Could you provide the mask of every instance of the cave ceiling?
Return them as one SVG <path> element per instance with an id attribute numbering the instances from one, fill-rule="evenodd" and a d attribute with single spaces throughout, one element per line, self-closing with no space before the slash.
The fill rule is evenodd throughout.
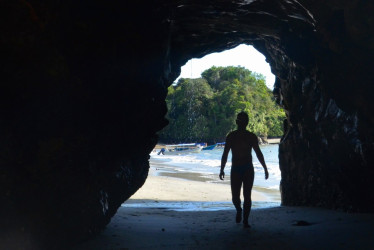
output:
<path id="1" fill-rule="evenodd" d="M 191 58 L 199 58 L 210 53 L 217 52 L 230 49 L 240 44 L 251 44 L 266 56 L 268 60 L 275 70 L 276 61 L 270 55 L 278 52 L 273 50 L 287 50 L 279 45 L 280 40 L 290 41 L 291 46 L 300 43 L 305 42 L 306 36 L 309 40 L 314 34 L 316 22 L 311 14 L 301 5 L 296 1 L 214 1 L 214 3 L 208 4 L 197 1 L 182 1 L 176 5 L 172 5 L 171 8 L 172 17 L 169 21 L 171 26 L 171 36 L 172 58 L 179 63 L 175 65 L 183 65 Z M 178 72 L 178 66 L 175 70 Z"/>

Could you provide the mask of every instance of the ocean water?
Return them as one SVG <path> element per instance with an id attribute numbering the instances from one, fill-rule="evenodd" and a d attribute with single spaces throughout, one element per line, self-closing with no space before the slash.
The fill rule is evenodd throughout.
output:
<path id="1" fill-rule="evenodd" d="M 218 148 L 218 149 L 202 151 L 199 153 L 192 153 L 184 155 L 157 155 L 157 153 L 152 153 L 151 156 L 150 163 L 161 163 L 165 166 L 162 170 L 167 172 L 169 167 L 170 172 L 191 173 L 196 173 L 200 175 L 210 182 L 221 182 L 218 178 L 220 169 L 220 165 L 223 148 Z M 281 178 L 281 173 L 279 168 L 278 151 L 278 144 L 261 145 L 260 148 L 264 156 L 268 169 L 269 175 L 269 179 L 265 180 L 264 175 L 264 171 L 253 150 L 252 151 L 253 164 L 255 172 L 254 187 L 262 189 L 271 190 L 279 192 L 279 186 Z M 231 151 L 225 168 L 226 182 L 228 184 L 231 168 Z"/>
<path id="2" fill-rule="evenodd" d="M 222 148 L 212 150 L 202 151 L 199 153 L 194 153 L 183 155 L 157 155 L 157 152 L 151 152 L 150 165 L 157 169 L 156 174 L 196 180 L 197 178 L 203 181 L 230 184 L 231 156 L 230 152 L 225 170 L 225 181 L 219 180 L 219 176 L 221 157 L 223 152 Z M 264 171 L 254 152 L 252 152 L 253 163 L 255 172 L 254 187 L 253 189 L 269 198 L 269 201 L 253 201 L 252 205 L 252 209 L 257 209 L 275 207 L 280 206 L 280 197 L 279 186 L 281 178 L 281 174 L 279 169 L 278 150 L 278 144 L 260 146 L 262 152 L 269 171 L 269 180 L 264 180 Z M 208 202 L 174 201 L 142 201 L 130 199 L 121 205 L 124 207 L 142 207 L 162 209 L 178 211 L 202 211 L 233 210 L 234 208 L 231 202 Z"/>
<path id="3" fill-rule="evenodd" d="M 153 208 L 169 210 L 176 211 L 208 211 L 229 210 L 233 210 L 235 209 L 232 202 L 210 202 L 206 201 L 202 202 L 188 201 L 169 201 L 155 202 L 132 200 L 130 199 L 125 203 L 121 205 L 122 207 L 133 208 Z M 277 202 L 265 202 L 254 201 L 252 204 L 252 209 L 270 208 L 275 207 L 279 207 L 281 203 Z"/>

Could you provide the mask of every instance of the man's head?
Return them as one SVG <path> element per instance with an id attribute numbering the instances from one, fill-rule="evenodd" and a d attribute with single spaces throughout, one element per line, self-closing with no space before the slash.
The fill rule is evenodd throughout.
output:
<path id="1" fill-rule="evenodd" d="M 236 123 L 238 126 L 238 127 L 242 128 L 246 128 L 247 124 L 248 126 L 249 119 L 248 114 L 245 112 L 244 111 L 240 112 L 237 116 Z"/>

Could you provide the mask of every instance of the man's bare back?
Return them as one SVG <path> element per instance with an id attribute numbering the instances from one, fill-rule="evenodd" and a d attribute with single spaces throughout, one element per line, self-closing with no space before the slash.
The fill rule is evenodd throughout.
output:
<path id="1" fill-rule="evenodd" d="M 232 153 L 232 165 L 245 165 L 252 164 L 252 157 L 251 153 L 252 149 L 256 143 L 258 146 L 257 136 L 252 133 L 246 130 L 238 130 L 231 132 L 227 137 L 226 142 L 231 149 Z"/>
<path id="2" fill-rule="evenodd" d="M 262 152 L 260 150 L 257 136 L 251 132 L 250 132 L 245 129 L 239 129 L 232 132 L 227 136 L 224 151 L 222 157 L 223 164 L 224 162 L 223 168 L 227 161 L 227 157 L 230 150 L 232 151 L 232 166 L 237 166 L 252 165 L 252 156 L 251 152 L 253 147 L 255 152 L 258 159 L 264 168 L 265 172 L 265 179 L 268 179 L 268 173 Z"/>
<path id="3" fill-rule="evenodd" d="M 232 152 L 231 182 L 232 200 L 237 211 L 236 218 L 236 222 L 240 223 L 242 216 L 242 210 L 243 212 L 243 223 L 244 227 L 249 227 L 248 219 L 252 205 L 251 196 L 251 191 L 253 186 L 254 176 L 254 172 L 251 152 L 253 147 L 256 155 L 264 169 L 265 173 L 265 179 L 268 179 L 268 172 L 263 155 L 259 147 L 258 140 L 256 135 L 246 130 L 246 126 L 248 125 L 248 116 L 244 111 L 238 114 L 236 122 L 238 126 L 238 129 L 228 134 L 224 150 L 221 161 L 221 169 L 219 177 L 222 181 L 225 175 L 224 170 L 230 149 Z M 244 202 L 243 206 L 244 210 L 241 208 L 240 191 L 243 184 L 243 190 Z"/>

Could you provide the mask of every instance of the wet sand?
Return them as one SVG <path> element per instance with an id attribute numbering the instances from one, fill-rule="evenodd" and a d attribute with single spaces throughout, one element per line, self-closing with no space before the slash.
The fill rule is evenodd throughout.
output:
<path id="1" fill-rule="evenodd" d="M 131 199 L 162 200 L 166 201 L 170 200 L 189 201 L 231 201 L 230 175 L 226 175 L 224 181 L 219 180 L 218 175 L 178 171 L 179 168 L 163 164 L 163 161 L 158 159 L 151 159 L 149 174 L 145 184 L 143 186 L 136 194 L 131 197 Z M 252 190 L 252 201 L 257 202 L 271 202 L 280 203 L 280 190 L 268 189 L 262 187 L 254 186 Z M 240 198 L 243 198 L 242 193 Z"/>
<path id="2" fill-rule="evenodd" d="M 156 167 L 152 166 L 146 182 L 140 190 L 138 190 L 136 194 L 132 196 L 130 200 L 152 200 L 159 201 L 157 200 L 168 201 L 204 201 L 227 202 L 231 202 L 231 191 L 229 183 L 229 180 L 222 181 L 218 180 L 218 177 L 212 176 L 205 176 L 197 173 L 175 172 L 170 171 L 166 172 L 160 169 L 160 166 Z M 266 193 L 266 191 L 262 192 L 256 191 L 255 188 L 252 192 L 252 201 L 262 201 L 260 202 L 272 201 L 271 190 Z"/>

